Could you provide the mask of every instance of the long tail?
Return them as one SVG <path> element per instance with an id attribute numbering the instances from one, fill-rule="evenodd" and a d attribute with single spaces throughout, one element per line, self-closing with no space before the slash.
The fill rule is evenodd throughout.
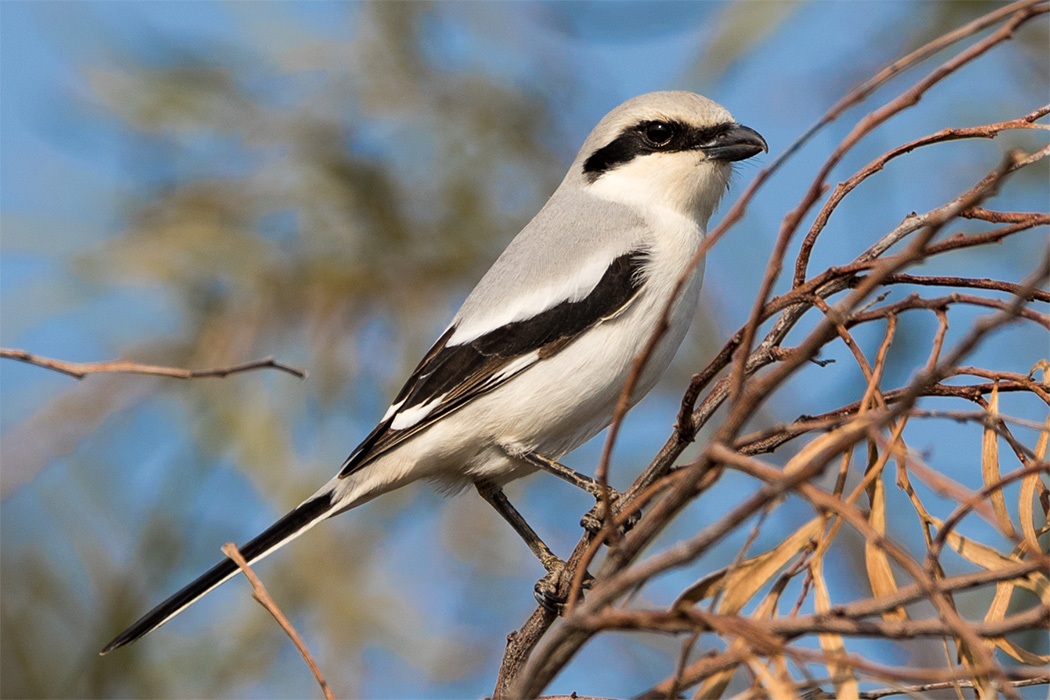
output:
<path id="1" fill-rule="evenodd" d="M 210 591 L 238 573 L 238 566 L 231 559 L 224 559 L 197 579 L 147 613 L 104 647 L 99 654 L 104 655 L 118 648 L 135 641 L 159 627 Z M 317 495 L 301 504 L 240 549 L 248 563 L 256 562 L 328 517 L 346 508 L 336 504 L 331 491 Z"/>

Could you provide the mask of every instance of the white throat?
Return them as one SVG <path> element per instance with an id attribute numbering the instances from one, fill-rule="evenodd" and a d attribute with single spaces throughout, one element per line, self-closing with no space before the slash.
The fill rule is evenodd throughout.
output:
<path id="1" fill-rule="evenodd" d="M 585 186 L 592 195 L 611 201 L 635 207 L 642 211 L 665 209 L 692 220 L 702 229 L 706 230 L 708 221 L 726 190 L 732 170 L 731 163 L 708 160 L 700 153 L 693 151 L 670 153 L 654 153 L 636 158 L 603 174 L 594 182 Z"/>

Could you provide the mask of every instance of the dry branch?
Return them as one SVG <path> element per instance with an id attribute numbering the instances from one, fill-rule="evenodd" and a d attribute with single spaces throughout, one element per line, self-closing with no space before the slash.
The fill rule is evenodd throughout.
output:
<path id="1" fill-rule="evenodd" d="M 202 370 L 195 370 L 173 367 L 141 364 L 125 360 L 93 362 L 73 362 L 40 356 L 18 349 L 0 348 L 0 358 L 12 359 L 55 371 L 72 377 L 79 380 L 90 374 L 99 373 L 115 373 L 138 374 L 185 379 L 210 378 L 223 378 L 232 374 L 262 369 L 274 369 L 288 373 L 301 379 L 306 379 L 307 371 L 277 362 L 272 356 L 228 367 Z"/>
<path id="2" fill-rule="evenodd" d="M 759 174 L 708 239 L 698 258 L 743 215 L 754 193 L 815 133 L 890 79 L 949 45 L 991 30 L 862 119 L 833 151 L 796 207 L 784 218 L 748 319 L 704 369 L 694 376 L 683 396 L 674 431 L 654 459 L 618 501 L 598 536 L 583 535 L 570 556 L 558 591 L 568 598 L 562 625 L 552 626 L 556 616 L 540 608 L 509 638 L 494 696 L 536 696 L 593 636 L 613 629 L 682 634 L 682 650 L 673 675 L 643 696 L 664 697 L 693 688 L 704 697 L 724 691 L 737 668 L 745 669 L 758 696 L 785 696 L 829 682 L 840 696 L 858 697 L 857 681 L 876 680 L 920 686 L 953 682 L 1016 698 L 1016 686 L 1047 681 L 1044 674 L 999 663 L 996 647 L 1028 664 L 1040 658 L 1003 635 L 1042 630 L 1048 622 L 1050 587 L 1044 574 L 1050 560 L 1038 544 L 1047 529 L 1036 521 L 1035 503 L 1050 512 L 1050 489 L 1043 482 L 1050 423 L 1014 419 L 997 406 L 998 397 L 1032 396 L 1050 406 L 1050 386 L 1012 368 L 964 366 L 971 353 L 1009 323 L 1050 330 L 1050 314 L 1031 305 L 1049 303 L 1050 254 L 1043 252 L 1023 281 L 914 273 L 906 269 L 930 259 L 1000 242 L 1050 224 L 1050 213 L 995 211 L 984 207 L 1016 171 L 1050 156 L 1050 146 L 1029 154 L 1013 152 L 976 184 L 927 213 L 910 213 L 853 260 L 807 277 L 809 255 L 839 203 L 888 163 L 925 146 L 971 138 L 991 138 L 1008 129 L 1041 129 L 1050 105 L 1018 117 L 978 126 L 953 126 L 888 150 L 837 188 L 823 204 L 795 260 L 791 290 L 771 297 L 800 223 L 824 195 L 830 170 L 876 127 L 917 103 L 928 90 L 1012 37 L 1017 28 L 1050 11 L 1049 4 L 1026 0 L 998 9 L 896 61 L 842 99 L 826 116 Z M 864 395 L 849 405 L 745 435 L 742 428 L 786 382 L 838 341 L 844 342 L 865 380 Z M 1003 476 L 988 467 L 985 487 L 975 493 L 961 487 L 924 463 L 909 442 L 915 429 L 937 417 L 963 421 L 991 440 L 1004 440 L 1021 465 Z M 639 558 L 685 507 L 718 483 L 726 469 L 742 470 L 760 483 L 752 494 L 694 535 Z M 682 592 L 675 604 L 655 611 L 617 602 L 672 570 L 689 564 L 747 526 L 746 543 L 729 566 Z M 871 597 L 838 605 L 822 571 L 829 548 L 844 528 L 863 539 Z M 886 668 L 848 651 L 847 640 L 857 635 L 889 640 L 925 637 L 941 640 L 946 655 L 944 668 Z M 928 311 L 937 319 L 928 357 L 902 386 L 883 387 L 887 358 L 897 342 L 897 318 L 915 311 Z M 809 504 L 816 516 L 766 553 L 749 554 L 769 515 L 790 496 Z M 912 503 L 926 549 L 909 547 L 887 532 L 886 494 L 893 485 L 895 463 L 896 485 Z M 971 510 L 1000 525 L 1016 549 L 1006 552 L 963 538 L 954 529 Z M 983 620 L 966 619 L 954 602 L 957 592 L 983 586 L 997 588 L 996 600 Z M 636 359 L 596 471 L 603 484 L 631 385 L 648 359 L 649 349 Z M 937 520 L 912 487 L 910 474 L 957 506 L 945 521 Z M 853 335 L 856 326 L 886 324 L 878 349 L 871 356 Z M 931 396 L 976 404 L 980 411 L 932 411 L 916 404 Z M 977 569 L 947 574 L 937 560 L 946 544 Z M 1008 528 L 1003 488 L 1022 483 L 1017 512 L 1021 529 Z M 693 463 L 674 467 L 682 452 L 705 426 L 713 431 Z M 946 289 L 944 296 L 925 297 L 917 292 L 885 304 L 893 285 Z M 782 466 L 757 460 L 756 456 L 808 438 Z M 1005 611 L 1014 586 L 1036 591 L 1040 602 Z M 977 233 L 949 234 L 948 227 L 963 217 L 995 226 Z M 603 544 L 608 548 L 584 600 L 579 586 Z M 803 337 L 788 348 L 784 341 L 811 311 L 817 315 Z M 703 640 L 714 634 L 726 648 L 693 661 Z M 786 584 L 803 576 L 800 596 L 779 610 Z M 973 319 L 948 343 L 949 318 Z M 838 464 L 833 491 L 818 487 L 815 480 L 830 471 Z M 819 652 L 790 643 L 808 637 L 822 642 Z M 621 537 L 618 528 L 645 508 L 633 530 Z M 1019 425 L 1037 432 L 1038 445 L 1021 440 Z M 822 665 L 832 677 L 818 681 L 807 666 Z M 861 463 L 859 483 L 848 482 L 857 462 Z M 965 309 L 991 312 L 975 318 L 959 314 Z M 985 381 L 959 382 L 966 375 Z M 695 605 L 710 598 L 706 611 Z M 815 612 L 802 612 L 808 600 Z"/>
<path id="3" fill-rule="evenodd" d="M 236 544 L 231 541 L 222 546 L 221 550 L 228 557 L 235 562 L 241 571 L 250 582 L 252 587 L 252 597 L 270 613 L 289 637 L 313 674 L 326 700 L 335 700 L 332 692 L 301 638 L 283 613 L 269 595 L 261 581 L 247 563 Z"/>
<path id="4" fill-rule="evenodd" d="M 862 692 L 859 696 L 862 700 L 881 700 L 881 698 L 897 695 L 913 695 L 939 690 L 952 690 L 958 688 L 964 688 L 969 689 L 974 688 L 974 683 L 967 679 L 958 679 L 951 681 L 945 681 L 918 685 L 902 686 L 898 688 Z M 1050 676 L 1042 676 L 1023 680 L 1010 681 L 1010 685 L 1014 688 L 1019 688 L 1050 684 Z"/>

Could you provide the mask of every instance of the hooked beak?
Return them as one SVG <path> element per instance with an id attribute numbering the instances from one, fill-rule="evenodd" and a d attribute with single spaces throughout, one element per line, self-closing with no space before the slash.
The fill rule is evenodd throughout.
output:
<path id="1" fill-rule="evenodd" d="M 762 136 L 756 131 L 746 126 L 739 124 L 735 124 L 729 129 L 720 133 L 711 143 L 703 147 L 704 153 L 711 159 L 730 161 L 738 161 L 752 157 L 761 152 L 768 152 L 768 145 Z"/>

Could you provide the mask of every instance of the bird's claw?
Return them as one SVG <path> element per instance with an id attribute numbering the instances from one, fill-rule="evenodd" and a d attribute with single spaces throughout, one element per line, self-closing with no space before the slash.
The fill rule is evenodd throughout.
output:
<path id="1" fill-rule="evenodd" d="M 565 562 L 559 559 L 548 565 L 548 573 L 536 582 L 534 589 L 534 595 L 539 605 L 550 612 L 561 615 L 568 600 L 567 595 L 560 595 L 559 590 L 563 574 L 565 573 Z M 582 589 L 589 589 L 594 581 L 593 577 L 588 572 L 584 577 Z"/>
<path id="2" fill-rule="evenodd" d="M 560 613 L 567 601 L 567 597 L 558 594 L 559 582 L 564 569 L 557 570 L 548 572 L 547 574 L 537 581 L 534 587 L 534 596 L 539 605 L 550 612 L 556 613 Z"/>
<path id="3" fill-rule="evenodd" d="M 602 529 L 606 516 L 606 501 L 599 497 L 594 507 L 581 517 L 580 523 L 584 530 L 593 535 L 598 534 Z M 620 526 L 619 531 L 622 536 L 630 531 L 639 520 L 639 513 L 632 513 L 630 517 Z M 621 497 L 621 493 L 609 488 L 609 496 L 608 503 L 615 504 Z"/>

